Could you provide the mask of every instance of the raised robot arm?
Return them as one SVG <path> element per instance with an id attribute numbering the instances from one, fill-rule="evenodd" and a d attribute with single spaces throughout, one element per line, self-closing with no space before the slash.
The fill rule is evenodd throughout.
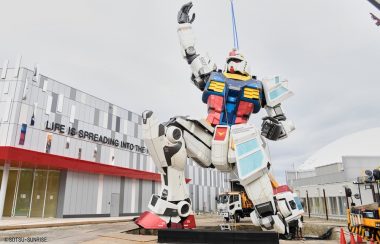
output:
<path id="1" fill-rule="evenodd" d="M 191 1 L 181 7 L 180 11 L 178 12 L 177 21 L 179 25 L 177 30 L 181 47 L 183 57 L 188 63 L 191 67 L 192 73 L 191 80 L 199 89 L 203 91 L 206 84 L 208 78 L 212 71 L 215 71 L 217 68 L 215 64 L 210 59 L 207 55 L 201 55 L 196 53 L 195 46 L 195 37 L 193 32 L 191 23 L 195 20 L 195 14 L 193 13 L 190 20 L 189 12 L 193 5 Z"/>
<path id="2" fill-rule="evenodd" d="M 262 125 L 262 130 L 261 135 L 271 140 L 277 140 L 286 138 L 290 132 L 292 132 L 295 128 L 293 122 L 285 117 L 284 113 L 281 107 L 281 102 L 293 95 L 293 93 L 287 87 L 287 81 L 280 81 L 279 77 L 275 77 L 274 79 L 269 80 L 265 79 L 262 81 L 263 87 L 263 91 L 265 99 L 264 107 L 267 112 L 268 116 L 264 117 Z"/>

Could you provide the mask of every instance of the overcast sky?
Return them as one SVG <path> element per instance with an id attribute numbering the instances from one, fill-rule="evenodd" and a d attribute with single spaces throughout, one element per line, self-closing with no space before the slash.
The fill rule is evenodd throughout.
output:
<path id="1" fill-rule="evenodd" d="M 35 63 L 39 63 L 42 73 L 52 78 L 138 113 L 146 109 L 154 110 L 161 121 L 165 121 L 174 115 L 188 115 L 199 118 L 206 117 L 206 105 L 201 102 L 201 92 L 190 83 L 190 70 L 187 64 L 181 57 L 176 30 L 177 26 L 176 19 L 178 9 L 185 1 L 164 0 L 112 1 L 68 1 L 35 0 L 31 1 L 1 0 L 0 5 L 0 62 L 8 58 L 12 66 L 18 54 L 23 54 L 23 65 L 32 68 Z M 250 63 L 251 70 L 258 78 L 278 76 L 289 79 L 289 86 L 296 95 L 283 104 L 288 118 L 293 119 L 297 129 L 287 140 L 269 143 L 275 175 L 283 182 L 284 171 L 300 164 L 322 146 L 344 135 L 364 129 L 378 126 L 380 122 L 380 29 L 370 17 L 370 11 L 380 17 L 380 12 L 364 0 L 235 0 L 235 7 L 240 46 L 241 50 Z M 197 39 L 197 49 L 202 52 L 208 52 L 219 68 L 223 68 L 226 56 L 233 45 L 229 0 L 194 0 L 193 10 L 197 16 L 193 24 Z M 259 125 L 264 112 L 252 117 L 250 122 Z"/>

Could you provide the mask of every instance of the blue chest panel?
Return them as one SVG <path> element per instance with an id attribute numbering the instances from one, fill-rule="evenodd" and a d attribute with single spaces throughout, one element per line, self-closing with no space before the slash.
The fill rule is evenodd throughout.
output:
<path id="1" fill-rule="evenodd" d="M 255 113 L 259 112 L 261 106 L 261 102 L 264 98 L 262 90 L 262 86 L 261 82 L 253 79 L 240 80 L 236 79 L 228 78 L 222 73 L 218 72 L 212 72 L 203 92 L 202 101 L 206 104 L 210 95 L 214 95 L 223 97 L 223 107 L 222 111 L 220 118 L 220 124 L 228 124 L 230 125 L 235 124 L 235 121 L 240 101 L 244 101 L 250 103 L 252 103 L 254 108 L 252 112 Z"/>

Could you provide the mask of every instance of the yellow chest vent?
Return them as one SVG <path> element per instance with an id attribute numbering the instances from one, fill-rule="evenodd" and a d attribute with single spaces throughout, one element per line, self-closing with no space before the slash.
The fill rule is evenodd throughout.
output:
<path id="1" fill-rule="evenodd" d="M 244 96 L 245 98 L 254 99 L 259 99 L 259 91 L 258 89 L 250 88 L 244 88 Z"/>
<path id="2" fill-rule="evenodd" d="M 223 92 L 225 85 L 226 84 L 222 82 L 212 81 L 211 81 L 208 89 L 216 92 L 221 92 L 219 93 Z"/>

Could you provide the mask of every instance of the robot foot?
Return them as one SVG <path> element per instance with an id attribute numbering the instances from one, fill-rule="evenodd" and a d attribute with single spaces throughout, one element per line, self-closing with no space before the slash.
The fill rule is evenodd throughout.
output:
<path id="1" fill-rule="evenodd" d="M 140 215 L 134 222 L 139 226 L 145 229 L 166 229 L 167 227 L 167 222 L 165 219 L 161 218 L 157 215 L 149 211 L 146 211 Z"/>
<path id="2" fill-rule="evenodd" d="M 167 216 L 159 216 L 151 211 L 147 211 L 143 213 L 135 220 L 136 224 L 141 227 L 145 229 L 165 229 L 169 228 L 176 229 L 192 229 L 196 227 L 194 215 L 192 214 L 188 216 L 185 218 L 181 218 L 179 217 L 175 218 Z"/>

